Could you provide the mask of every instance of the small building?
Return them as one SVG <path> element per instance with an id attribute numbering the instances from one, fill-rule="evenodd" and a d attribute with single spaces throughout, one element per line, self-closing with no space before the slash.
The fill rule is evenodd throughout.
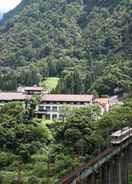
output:
<path id="1" fill-rule="evenodd" d="M 109 111 L 110 109 L 110 107 L 109 98 L 104 98 L 106 97 L 102 98 L 104 97 L 100 98 L 96 98 L 94 102 L 95 103 L 99 106 L 101 110 L 101 114 L 105 114 L 104 113 Z"/>
<path id="2" fill-rule="evenodd" d="M 92 104 L 94 99 L 94 96 L 92 95 L 84 95 L 66 94 L 46 94 L 48 95 L 44 95 L 41 97 L 40 104 L 37 106 L 36 113 L 39 118 L 45 117 L 43 118 L 47 119 L 51 119 L 49 120 L 56 119 L 61 119 L 63 118 L 61 112 L 62 107 L 66 106 L 66 105 L 70 107 L 71 108 L 77 108 L 86 107 Z"/>
<path id="3" fill-rule="evenodd" d="M 41 95 L 42 94 L 44 89 L 41 87 L 34 85 L 34 86 L 20 87 L 16 90 L 19 92 L 21 92 L 26 94 L 27 95 Z"/>

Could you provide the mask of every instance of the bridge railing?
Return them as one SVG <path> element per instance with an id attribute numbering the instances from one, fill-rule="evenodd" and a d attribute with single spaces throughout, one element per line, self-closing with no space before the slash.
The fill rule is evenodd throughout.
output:
<path id="1" fill-rule="evenodd" d="M 70 184 L 74 183 L 73 181 L 83 178 L 87 177 L 88 176 L 98 169 L 100 167 L 106 162 L 110 160 L 112 158 L 118 154 L 130 144 L 132 144 L 132 138 L 129 139 L 118 146 L 116 146 L 112 147 L 112 146 L 107 149 L 99 154 L 95 159 L 89 161 L 88 163 L 84 164 L 74 171 L 68 176 L 64 177 L 60 180 L 59 184 Z"/>
<path id="2" fill-rule="evenodd" d="M 96 158 L 89 161 L 88 163 L 84 164 L 74 171 L 68 176 L 64 177 L 60 180 L 59 184 L 68 184 L 72 183 L 72 181 L 76 178 L 80 179 L 79 178 L 79 177 L 81 174 L 83 172 L 88 168 L 93 166 L 98 162 L 104 157 L 112 152 L 113 149 L 111 148 L 113 147 L 109 148 L 99 154 Z"/>

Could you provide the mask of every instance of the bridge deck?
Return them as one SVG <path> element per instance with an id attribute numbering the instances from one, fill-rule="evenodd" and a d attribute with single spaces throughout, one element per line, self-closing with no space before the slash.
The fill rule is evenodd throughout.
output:
<path id="1" fill-rule="evenodd" d="M 81 166 L 77 169 L 71 173 L 72 174 L 61 179 L 60 184 L 76 184 L 76 183 L 79 177 L 80 180 L 85 178 L 92 174 L 92 173 L 97 171 L 105 162 L 107 162 L 113 157 L 117 155 L 132 142 L 128 138 L 128 140 L 119 146 L 109 148 L 99 154 L 94 160 L 90 160 L 88 163 Z"/>

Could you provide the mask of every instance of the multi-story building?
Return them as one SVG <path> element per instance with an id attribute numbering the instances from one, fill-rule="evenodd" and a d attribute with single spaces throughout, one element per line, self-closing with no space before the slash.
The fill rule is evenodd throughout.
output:
<path id="1" fill-rule="evenodd" d="M 32 88 L 31 86 L 30 90 L 28 86 L 27 91 L 28 92 L 0 92 L 0 105 L 4 105 L 3 104 L 8 102 L 19 101 L 24 102 L 31 99 L 32 95 L 29 94 L 38 94 L 40 97 L 40 103 L 37 105 L 35 114 L 40 118 L 51 119 L 63 119 L 70 111 L 71 110 L 77 108 L 87 107 L 90 105 L 95 104 L 99 106 L 101 110 L 101 113 L 108 112 L 113 104 L 116 104 L 117 102 L 111 103 L 110 98 L 95 98 L 94 95 L 85 95 L 65 94 L 46 94 L 40 93 L 41 91 L 41 89 L 36 92 L 36 89 Z M 35 89 L 35 93 L 34 91 Z"/>
<path id="2" fill-rule="evenodd" d="M 77 108 L 86 107 L 92 104 L 94 100 L 94 96 L 92 95 L 82 95 L 64 94 L 46 94 L 48 95 L 43 95 L 41 98 L 40 103 L 37 107 L 36 112 L 37 116 L 41 118 L 43 117 L 47 119 L 62 119 L 63 117 L 62 113 L 62 109 L 66 107 L 73 108 Z"/>
<path id="3" fill-rule="evenodd" d="M 25 102 L 25 100 L 29 98 L 30 97 L 26 97 L 28 96 L 22 93 L 16 92 L 0 92 L 0 104 L 2 105 L 8 102 L 18 101 Z"/>

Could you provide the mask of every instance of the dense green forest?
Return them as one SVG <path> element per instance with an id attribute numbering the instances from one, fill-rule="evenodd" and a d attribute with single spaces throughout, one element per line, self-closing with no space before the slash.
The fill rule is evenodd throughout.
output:
<path id="1" fill-rule="evenodd" d="M 131 80 L 132 76 L 131 68 L 132 62 L 132 2 L 128 0 L 44 0 L 24 0 L 17 8 L 5 15 L 1 23 L 0 28 L 0 88 L 6 90 L 10 89 L 13 90 L 19 85 L 27 85 L 38 84 L 47 77 L 59 77 L 60 80 L 55 92 L 72 93 L 87 93 L 93 91 L 99 94 L 110 94 L 108 95 L 130 93 L 132 89 L 132 84 Z"/>
<path id="2" fill-rule="evenodd" d="M 0 24 L 0 90 L 14 90 L 20 85 L 28 85 L 39 84 L 46 87 L 53 92 L 60 93 L 93 93 L 96 95 L 112 95 L 117 94 L 121 96 L 132 95 L 132 0 L 23 0 L 18 7 L 6 14 Z M 126 99 L 123 98 L 124 102 L 122 106 L 117 106 L 110 111 L 102 116 L 99 108 L 94 105 L 85 108 L 64 112 L 69 115 L 62 122 L 58 121 L 49 122 L 40 119 L 34 118 L 34 112 L 36 104 L 36 100 L 32 99 L 25 109 L 22 103 L 8 103 L 0 107 L 0 184 L 58 184 L 60 178 L 70 173 L 77 167 L 91 159 L 101 150 L 105 149 L 109 146 L 111 133 L 120 128 L 127 126 L 132 126 L 132 98 Z M 132 177 L 129 178 L 131 184 Z"/>
<path id="3" fill-rule="evenodd" d="M 14 184 L 18 183 L 23 184 L 59 184 L 59 179 L 68 174 L 81 164 L 88 161 L 90 159 L 95 157 L 100 150 L 107 148 L 110 144 L 110 136 L 112 132 L 122 127 L 131 126 L 132 122 L 132 99 L 128 99 L 122 106 L 114 108 L 111 112 L 107 113 L 101 118 L 99 108 L 95 106 L 72 111 L 63 122 L 52 122 L 48 123 L 44 120 L 33 118 L 32 113 L 34 110 L 34 99 L 28 109 L 24 109 L 22 103 L 10 103 L 6 104 L 0 108 L 0 184 Z"/>

